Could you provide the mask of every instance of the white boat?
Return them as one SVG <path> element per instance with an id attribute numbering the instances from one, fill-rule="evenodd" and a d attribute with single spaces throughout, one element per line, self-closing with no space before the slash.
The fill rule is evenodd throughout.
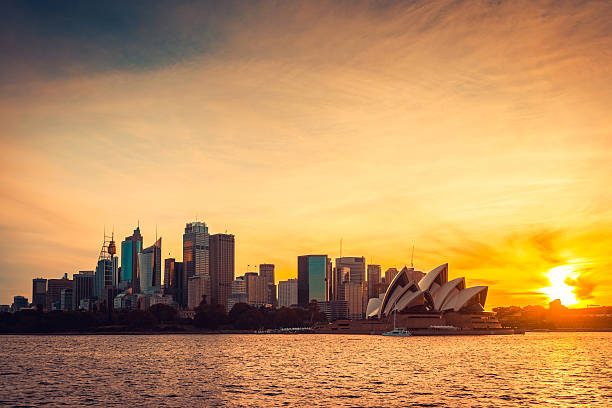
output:
<path id="1" fill-rule="evenodd" d="M 408 330 L 399 328 L 395 328 L 391 331 L 389 331 L 381 334 L 384 336 L 404 337 L 408 337 L 412 335 L 410 333 Z"/>
<path id="2" fill-rule="evenodd" d="M 399 328 L 396 327 L 396 319 L 397 311 L 395 311 L 394 318 L 394 327 L 392 331 L 390 331 L 382 333 L 383 336 L 405 337 L 407 337 L 411 336 L 410 332 L 408 330 Z"/>

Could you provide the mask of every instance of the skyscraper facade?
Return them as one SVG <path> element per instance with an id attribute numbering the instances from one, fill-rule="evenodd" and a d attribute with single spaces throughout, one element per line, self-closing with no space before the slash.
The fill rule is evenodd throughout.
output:
<path id="1" fill-rule="evenodd" d="M 365 257 L 342 257 L 335 260 L 337 268 L 348 267 L 350 271 L 349 276 L 349 282 L 356 283 L 361 283 L 365 282 L 366 278 L 366 266 Z"/>
<path id="2" fill-rule="evenodd" d="M 33 278 L 32 301 L 32 306 L 39 306 L 46 309 L 47 304 L 46 300 L 47 288 L 47 279 L 41 278 Z"/>
<path id="3" fill-rule="evenodd" d="M 73 310 L 72 305 L 73 307 L 73 289 L 71 288 L 65 288 L 60 290 L 60 309 L 63 310 Z"/>
<path id="4" fill-rule="evenodd" d="M 161 290 L 161 236 L 153 245 L 141 251 L 138 255 L 140 280 L 139 280 L 140 292 L 147 294 L 159 293 Z"/>
<path id="5" fill-rule="evenodd" d="M 183 237 L 183 261 L 185 270 L 188 278 L 195 276 L 210 276 L 209 261 L 210 263 L 209 250 L 209 235 L 207 225 L 203 222 L 186 223 L 185 231 Z"/>
<path id="6" fill-rule="evenodd" d="M 397 269 L 398 268 L 388 268 L 385 272 L 385 284 L 388 285 L 390 284 L 393 279 L 399 272 Z"/>
<path id="7" fill-rule="evenodd" d="M 265 278 L 267 283 L 269 284 L 271 283 L 275 283 L 275 265 L 273 264 L 260 264 L 259 267 L 259 274 Z"/>
<path id="8" fill-rule="evenodd" d="M 138 253 L 142 251 L 143 247 L 143 238 L 140 232 L 139 226 L 134 230 L 133 235 L 125 238 L 125 239 L 121 244 L 121 275 L 119 279 L 123 286 L 130 287 L 132 288 L 134 293 L 139 292 L 139 286 Z"/>
<path id="9" fill-rule="evenodd" d="M 363 300 L 363 294 L 362 292 L 363 284 L 354 282 L 346 282 L 344 285 L 344 291 L 345 299 L 348 305 L 348 319 L 361 319 L 363 316 L 362 306 Z"/>
<path id="10" fill-rule="evenodd" d="M 268 302 L 267 281 L 265 277 L 258 274 L 254 272 L 249 272 L 244 275 L 246 283 L 246 287 L 248 299 L 248 304 L 256 306 L 265 306 Z"/>
<path id="11" fill-rule="evenodd" d="M 49 279 L 47 283 L 47 310 L 59 310 L 61 307 L 61 289 L 72 289 L 73 285 L 73 281 L 68 279 L 66 273 L 62 279 Z"/>
<path id="12" fill-rule="evenodd" d="M 182 308 L 187 307 L 188 303 L 187 293 L 188 289 L 188 282 L 185 276 L 183 264 L 182 262 L 178 262 L 173 258 L 165 258 L 164 281 L 165 293 L 171 295 L 176 303 Z"/>
<path id="13" fill-rule="evenodd" d="M 379 296 L 379 287 L 381 276 L 381 265 L 368 264 L 367 267 L 367 276 L 368 294 L 368 298 L 374 298 Z"/>
<path id="14" fill-rule="evenodd" d="M 210 249 L 210 267 L 212 303 L 219 304 L 228 312 L 228 298 L 232 293 L 232 285 L 235 275 L 235 240 L 234 235 L 228 234 L 214 234 L 209 237 Z"/>
<path id="15" fill-rule="evenodd" d="M 210 304 L 211 294 L 211 287 L 210 276 L 206 275 L 202 275 L 198 276 L 193 276 L 188 279 L 188 308 L 191 309 L 198 307 L 201 302 L 205 300 L 207 304 Z"/>
<path id="16" fill-rule="evenodd" d="M 94 275 L 94 296 L 99 300 L 103 298 L 103 292 L 105 287 L 115 287 L 117 283 L 118 265 L 118 257 L 113 257 L 110 259 L 99 259 Z"/>
<path id="17" fill-rule="evenodd" d="M 175 259 L 173 258 L 166 258 L 164 261 L 164 285 L 163 285 L 165 289 L 172 287 L 172 282 L 174 278 L 174 273 Z"/>
<path id="18" fill-rule="evenodd" d="M 349 273 L 348 282 L 350 283 L 359 284 L 361 287 L 360 291 L 361 295 L 361 313 L 364 317 L 367 304 L 367 300 L 366 271 L 366 266 L 365 257 L 344 257 L 340 258 L 336 258 L 336 267 L 339 271 L 343 268 L 349 268 Z M 345 300 L 346 298 L 346 289 L 345 291 Z M 350 316 L 350 309 L 349 314 Z"/>
<path id="19" fill-rule="evenodd" d="M 228 298 L 228 312 L 230 312 L 235 304 L 242 303 L 248 303 L 248 297 L 246 284 L 246 280 L 244 276 L 240 276 L 235 279 L 232 283 L 232 294 Z"/>
<path id="20" fill-rule="evenodd" d="M 326 280 L 331 270 L 331 263 L 327 255 L 306 255 L 298 257 L 298 304 L 305 307 L 311 300 L 315 300 L 321 302 L 326 300 Z"/>
<path id="21" fill-rule="evenodd" d="M 279 281 L 278 288 L 278 303 L 279 307 L 287 307 L 298 304 L 298 279 L 290 279 L 286 281 Z"/>
<path id="22" fill-rule="evenodd" d="M 93 289 L 94 271 L 79 271 L 79 274 L 73 274 L 73 286 L 72 303 L 73 301 L 72 310 L 78 310 L 80 306 L 82 300 L 91 299 L 93 296 Z"/>
<path id="23" fill-rule="evenodd" d="M 266 281 L 267 289 L 267 303 L 273 305 L 277 304 L 276 288 L 275 281 L 275 271 L 274 273 L 275 268 L 274 264 L 259 264 L 259 272 L 261 276 L 263 276 Z"/>

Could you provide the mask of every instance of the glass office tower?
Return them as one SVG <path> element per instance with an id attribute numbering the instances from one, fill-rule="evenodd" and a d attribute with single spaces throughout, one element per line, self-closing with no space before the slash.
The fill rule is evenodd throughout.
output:
<path id="1" fill-rule="evenodd" d="M 319 302 L 326 301 L 326 279 L 331 268 L 331 262 L 327 255 L 306 255 L 298 257 L 298 305 L 305 306 L 312 300 Z"/>

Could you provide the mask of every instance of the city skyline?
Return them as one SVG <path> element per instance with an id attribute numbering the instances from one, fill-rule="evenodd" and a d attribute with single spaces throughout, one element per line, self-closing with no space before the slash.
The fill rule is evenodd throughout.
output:
<path id="1" fill-rule="evenodd" d="M 4 62 L 0 68 L 0 141 L 4 154 L 1 165 L 0 304 L 10 304 L 14 295 L 30 297 L 33 277 L 56 278 L 95 268 L 104 228 L 119 241 L 139 225 L 147 247 L 157 234 L 164 237 L 162 258 L 181 259 L 184 223 L 203 219 L 214 233 L 232 233 L 236 238 L 235 275 L 243 274 L 247 265 L 274 264 L 276 281 L 297 277 L 297 255 L 326 254 L 332 259 L 342 256 L 365 257 L 366 262 L 400 269 L 411 262 L 413 245 L 415 267 L 426 272 L 443 260 L 470 284 L 491 287 L 486 307 L 542 305 L 557 297 L 577 307 L 612 304 L 612 221 L 610 181 L 612 139 L 610 74 L 612 41 L 612 10 L 607 2 L 565 3 L 552 8 L 546 2 L 426 3 L 355 4 L 350 7 L 335 2 L 222 4 L 180 2 L 145 12 L 132 4 L 89 5 L 78 10 L 68 7 L 21 9 L 8 2 L 1 6 L 6 20 L 0 29 Z"/>

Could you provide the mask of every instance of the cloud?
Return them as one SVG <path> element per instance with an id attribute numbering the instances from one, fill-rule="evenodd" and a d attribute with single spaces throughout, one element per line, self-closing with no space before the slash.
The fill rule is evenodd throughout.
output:
<path id="1" fill-rule="evenodd" d="M 566 278 L 564 282 L 569 286 L 575 287 L 572 291 L 576 296 L 577 300 L 586 300 L 594 298 L 592 294 L 596 286 L 597 285 L 587 277 L 579 276 L 575 279 L 570 277 Z"/>
<path id="2" fill-rule="evenodd" d="M 335 254 L 342 236 L 346 255 L 365 256 L 386 267 L 407 264 L 415 242 L 415 266 L 424 270 L 448 261 L 455 276 L 478 277 L 495 283 L 488 295 L 491 302 L 503 304 L 535 300 L 516 294 L 547 285 L 543 274 L 553 266 L 581 256 L 601 265 L 609 261 L 612 192 L 605 188 L 612 173 L 610 127 L 612 54 L 612 8 L 608 2 L 550 4 L 536 1 L 468 2 L 262 2 L 247 3 L 217 2 L 141 3 L 3 2 L 0 42 L 3 52 L 0 97 L 1 142 L 4 154 L 1 164 L 3 226 L 35 228 L 61 244 L 40 255 L 51 260 L 10 270 L 24 289 L 39 270 L 54 276 L 94 264 L 105 224 L 128 236 L 139 218 L 147 243 L 157 222 L 164 237 L 164 250 L 180 259 L 182 225 L 197 214 L 216 232 L 227 230 L 237 236 L 236 274 L 263 259 L 276 262 L 281 280 L 295 276 L 297 254 L 312 251 Z M 13 259 L 28 258 L 28 236 L 5 231 L 0 248 L 10 248 Z M 602 304 L 612 284 L 599 281 L 592 294 Z M 0 274 L 14 267 L 0 258 Z M 0 297 L 9 297 L 8 286 L 0 285 Z M 80 251 L 90 247 L 91 257 Z"/>

